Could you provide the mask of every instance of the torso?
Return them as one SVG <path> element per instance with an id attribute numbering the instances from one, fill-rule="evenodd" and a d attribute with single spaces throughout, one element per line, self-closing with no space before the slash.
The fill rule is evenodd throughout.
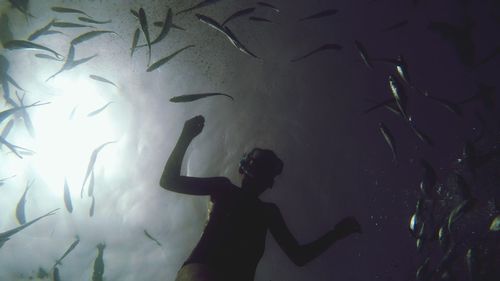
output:
<path id="1" fill-rule="evenodd" d="M 266 216 L 268 203 L 264 203 L 257 198 L 253 198 L 246 196 L 236 186 L 232 191 L 216 196 L 211 197 L 213 205 L 207 224 L 200 240 L 185 263 L 200 263 L 209 265 L 219 276 L 218 280 L 234 280 L 249 281 L 253 279 L 258 262 L 263 255 L 268 224 Z"/>

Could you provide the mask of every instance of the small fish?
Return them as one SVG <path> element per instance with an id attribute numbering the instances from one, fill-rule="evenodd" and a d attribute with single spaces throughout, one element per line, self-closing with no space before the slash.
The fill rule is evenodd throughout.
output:
<path id="1" fill-rule="evenodd" d="M 91 198 L 92 196 L 92 201 L 91 206 L 89 212 L 89 216 L 92 217 L 94 216 L 95 206 L 95 198 L 92 194 Z"/>
<path id="2" fill-rule="evenodd" d="M 149 234 L 146 229 L 145 231 L 144 229 L 144 234 L 150 239 L 156 243 L 157 245 L 161 247 L 162 246 L 160 242 Z"/>
<path id="3" fill-rule="evenodd" d="M 3 44 L 5 49 L 13 50 L 17 49 L 36 50 L 43 50 L 49 52 L 53 54 L 59 59 L 64 58 L 64 57 L 55 51 L 51 49 L 46 47 L 29 41 L 21 40 L 12 40 Z"/>
<path id="4" fill-rule="evenodd" d="M 469 280 L 476 281 L 480 280 L 479 275 L 480 277 L 480 268 L 478 254 L 478 249 L 475 247 L 471 247 L 473 248 L 469 248 L 466 254 L 466 262 L 468 271 L 469 279 Z"/>
<path id="5" fill-rule="evenodd" d="M 416 280 L 419 281 L 425 281 L 429 279 L 430 277 L 429 266 L 430 258 L 426 258 L 426 259 L 422 265 L 417 269 L 416 276 Z"/>
<path id="6" fill-rule="evenodd" d="M 138 19 L 139 19 L 139 15 L 138 11 L 131 9 L 130 10 L 131 14 L 137 18 Z"/>
<path id="7" fill-rule="evenodd" d="M 51 7 L 51 10 L 60 13 L 73 13 L 85 15 L 87 17 L 91 18 L 91 16 L 90 16 L 84 12 L 80 10 L 70 8 L 60 7 Z"/>
<path id="8" fill-rule="evenodd" d="M 115 141 L 109 141 L 111 142 L 107 142 L 101 145 L 95 149 L 94 150 L 91 155 L 87 169 L 87 171 L 82 185 L 81 194 L 81 198 L 83 198 L 83 192 L 85 184 L 87 181 L 90 175 L 93 170 L 95 163 L 97 159 L 98 154 L 100 151 L 102 149 L 107 145 L 117 142 Z"/>
<path id="9" fill-rule="evenodd" d="M 196 17 L 202 22 L 203 22 L 218 31 L 225 35 L 228 40 L 239 50 L 246 54 L 251 56 L 255 58 L 259 58 L 258 57 L 247 49 L 236 37 L 227 26 L 223 26 L 213 19 L 204 15 L 198 14 L 196 14 Z"/>
<path id="10" fill-rule="evenodd" d="M 5 138 L 1 137 L 0 138 L 0 144 L 1 144 L 5 145 L 8 149 L 18 157 L 21 159 L 23 159 L 22 154 L 25 152 L 29 153 L 34 151 L 32 151 L 30 150 L 13 144 L 7 141 Z"/>
<path id="11" fill-rule="evenodd" d="M 137 46 L 138 41 L 140 33 L 140 29 L 138 28 L 137 28 L 134 33 L 132 43 L 131 52 L 130 56 L 132 57 L 135 50 Z"/>
<path id="12" fill-rule="evenodd" d="M 171 97 L 170 102 L 178 103 L 185 102 L 189 102 L 208 97 L 220 95 L 228 97 L 232 100 L 234 100 L 235 99 L 231 96 L 226 94 L 220 93 L 205 93 L 201 94 L 194 94 Z"/>
<path id="13" fill-rule="evenodd" d="M 75 46 L 83 42 L 93 38 L 100 35 L 110 33 L 116 34 L 115 32 L 111 31 L 91 31 L 80 35 L 71 41 L 71 44 Z"/>
<path id="14" fill-rule="evenodd" d="M 180 11 L 175 14 L 178 15 L 180 15 L 178 14 L 189 12 L 194 10 L 197 9 L 213 4 L 219 1 L 220 0 L 202 0 L 200 3 L 196 4 L 195 5 L 191 7 Z"/>
<path id="15" fill-rule="evenodd" d="M 194 45 L 189 45 L 187 46 L 182 48 L 176 51 L 170 55 L 166 57 L 161 59 L 154 63 L 149 66 L 146 71 L 149 72 L 150 72 L 158 68 L 169 61 L 178 54 L 183 51 L 189 48 L 194 47 Z"/>
<path id="16" fill-rule="evenodd" d="M 398 29 L 403 27 L 407 25 L 410 22 L 407 20 L 402 20 L 381 30 L 382 32 L 386 32 Z"/>
<path id="17" fill-rule="evenodd" d="M 30 105 L 24 106 L 17 106 L 13 108 L 0 112 L 0 123 L 2 123 L 2 122 L 13 114 L 20 110 L 32 107 L 45 105 L 50 103 L 41 103 L 38 101 Z"/>
<path id="18" fill-rule="evenodd" d="M 47 271 L 40 267 L 37 273 L 37 278 L 43 279 L 49 277 L 49 275 Z"/>
<path id="19" fill-rule="evenodd" d="M 70 44 L 70 48 L 64 64 L 59 71 L 54 74 L 46 79 L 46 82 L 64 71 L 67 71 L 72 69 L 79 65 L 84 63 L 92 59 L 98 55 L 96 54 L 92 56 L 77 60 L 74 59 L 75 51 L 75 46 L 72 44 Z"/>
<path id="20" fill-rule="evenodd" d="M 51 35 L 60 34 L 64 34 L 63 32 L 55 30 L 50 30 L 46 31 L 43 35 Z"/>
<path id="21" fill-rule="evenodd" d="M 33 183 L 33 181 L 30 183 L 28 183 L 23 194 L 22 195 L 16 207 L 16 217 L 19 223 L 19 224 L 23 225 L 26 223 L 25 210 L 26 196 L 28 191 Z"/>
<path id="22" fill-rule="evenodd" d="M 420 161 L 421 168 L 422 166 L 423 171 L 420 183 L 420 189 L 423 195 L 428 198 L 431 196 L 433 190 L 436 185 L 437 181 L 436 174 L 435 170 L 432 167 L 426 160 L 422 159 Z"/>
<path id="23" fill-rule="evenodd" d="M 28 11 L 29 7 L 29 0 L 9 0 L 9 1 L 13 7 L 14 7 L 26 16 L 27 18 L 30 17 L 34 18 L 34 16 Z"/>
<path id="24" fill-rule="evenodd" d="M 87 117 L 91 117 L 96 115 L 103 111 L 104 110 L 112 103 L 113 103 L 112 101 L 107 103 L 106 104 L 98 109 L 87 114 Z"/>
<path id="25" fill-rule="evenodd" d="M 438 234 L 439 243 L 442 249 L 445 251 L 449 248 L 450 244 L 450 234 L 447 227 L 443 226 L 442 225 L 439 229 Z"/>
<path id="26" fill-rule="evenodd" d="M 35 219 L 20 226 L 4 232 L 0 233 L 0 249 L 10 238 L 10 237 L 22 230 L 26 228 L 40 220 L 44 218 L 55 214 L 55 212 L 59 209 L 55 209 Z"/>
<path id="27" fill-rule="evenodd" d="M 118 88 L 116 84 L 109 80 L 103 77 L 95 75 L 89 75 L 90 78 L 97 81 L 110 84 Z"/>
<path id="28" fill-rule="evenodd" d="M 379 122 L 379 130 L 383 136 L 386 142 L 390 148 L 393 156 L 393 160 L 397 165 L 397 157 L 395 143 L 394 136 L 393 138 L 392 134 L 386 126 L 381 122 Z"/>
<path id="29" fill-rule="evenodd" d="M 98 254 L 94 262 L 92 278 L 92 281 L 103 281 L 104 267 L 103 257 L 103 253 L 105 248 L 105 244 L 97 244 Z"/>
<path id="30" fill-rule="evenodd" d="M 273 23 L 274 22 L 268 19 L 259 17 L 252 16 L 248 18 L 248 19 L 252 21 L 263 22 Z"/>
<path id="31" fill-rule="evenodd" d="M 3 129 L 0 136 L 4 139 L 6 139 L 11 130 L 14 125 L 14 119 L 11 119 Z M 2 147 L 2 143 L 0 143 L 0 148 Z"/>
<path id="32" fill-rule="evenodd" d="M 73 208 L 71 198 L 71 196 L 68 184 L 66 179 L 65 177 L 64 186 L 64 201 L 66 208 L 70 214 L 71 212 L 72 214 Z"/>
<path id="33" fill-rule="evenodd" d="M 112 20 L 102 21 L 98 21 L 90 18 L 84 17 L 78 17 L 79 20 L 83 22 L 91 23 L 96 24 L 107 24 L 112 22 Z"/>
<path id="34" fill-rule="evenodd" d="M 35 31 L 28 37 L 28 41 L 32 41 L 36 39 L 37 38 L 42 35 L 49 30 L 52 25 L 55 21 L 55 19 L 52 19 L 50 22 L 43 27 Z"/>
<path id="35" fill-rule="evenodd" d="M 456 102 L 452 102 L 447 100 L 432 96 L 427 92 L 424 92 L 424 96 L 430 99 L 435 101 L 444 107 L 449 111 L 461 117 L 462 115 L 462 111 Z"/>
<path id="36" fill-rule="evenodd" d="M 153 40 L 150 44 L 152 45 L 157 43 L 164 39 L 167 35 L 171 28 L 173 23 L 172 22 L 172 11 L 169 7 L 164 23 L 164 24 L 161 31 L 157 38 Z"/>
<path id="37" fill-rule="evenodd" d="M 59 273 L 59 269 L 56 267 L 54 267 L 53 274 L 53 281 L 61 281 L 60 275 Z"/>
<path id="38" fill-rule="evenodd" d="M 74 117 L 77 107 L 76 105 L 71 112 L 68 118 L 70 120 L 72 120 Z"/>
<path id="39" fill-rule="evenodd" d="M 370 58 L 367 53 L 366 49 L 364 47 L 359 41 L 355 40 L 355 45 L 363 61 L 368 68 L 372 69 L 373 67 L 373 65 Z"/>
<path id="40" fill-rule="evenodd" d="M 55 269 L 57 265 L 62 265 L 62 261 L 70 252 L 74 250 L 79 243 L 80 242 L 80 238 L 77 236 L 76 235 L 76 239 L 69 247 L 59 259 L 55 262 L 54 267 Z"/>
<path id="41" fill-rule="evenodd" d="M 186 29 L 177 25 L 173 23 L 172 22 L 171 28 L 177 29 L 180 30 L 185 31 Z M 160 21 L 157 21 L 152 24 L 157 27 L 162 27 L 164 26 L 164 22 Z"/>
<path id="42" fill-rule="evenodd" d="M 35 136 L 35 130 L 32 122 L 30 116 L 27 111 L 26 108 L 22 108 L 20 113 L 21 113 L 24 123 L 31 137 L 34 138 Z M 22 96 L 24 97 L 19 97 L 16 90 L 16 96 L 21 104 L 19 106 L 23 107 L 25 106 L 24 101 L 25 95 Z"/>
<path id="43" fill-rule="evenodd" d="M 93 193 L 94 189 L 95 181 L 94 171 L 92 169 L 91 175 L 90 182 L 89 180 L 88 195 L 89 197 L 93 197 Z"/>
<path id="44" fill-rule="evenodd" d="M 299 21 L 304 21 L 312 19 L 316 19 L 320 18 L 334 15 L 338 13 L 338 10 L 334 9 L 328 9 L 323 11 L 307 16 L 302 18 L 297 21 L 301 22 Z"/>
<path id="45" fill-rule="evenodd" d="M 273 10 L 278 13 L 280 13 L 280 10 L 278 8 L 271 4 L 264 2 L 257 2 L 257 5 L 261 5 L 260 6 L 269 8 Z"/>
<path id="46" fill-rule="evenodd" d="M 414 122 L 411 117 L 408 117 L 408 121 L 407 119 L 410 128 L 419 139 L 424 143 L 430 146 L 433 146 L 434 144 L 433 140 L 426 134 L 419 130 L 414 123 Z"/>
<path id="47" fill-rule="evenodd" d="M 140 8 L 139 11 L 139 19 L 141 27 L 141 28 L 146 39 L 147 44 L 149 51 L 148 65 L 150 64 L 151 58 L 151 44 L 150 37 L 148 29 L 148 25 L 146 16 L 145 12 L 143 8 Z"/>
<path id="48" fill-rule="evenodd" d="M 471 210 L 475 206 L 476 202 L 475 198 L 470 198 L 472 199 L 465 200 L 455 208 L 453 209 L 448 218 L 448 231 L 452 232 L 451 231 L 451 229 L 454 223 L 467 212 Z"/>
<path id="49" fill-rule="evenodd" d="M 62 61 L 62 59 L 55 58 L 55 57 L 45 54 L 35 54 L 35 57 L 43 59 L 46 59 L 58 61 Z"/>
<path id="50" fill-rule="evenodd" d="M 404 91 L 403 87 L 399 81 L 395 76 L 390 75 L 389 78 L 389 84 L 391 92 L 392 95 L 396 102 L 396 104 L 401 113 L 404 118 L 404 119 L 408 120 L 409 119 L 406 112 L 407 99 Z"/>
<path id="51" fill-rule="evenodd" d="M 306 54 L 296 58 L 292 59 L 291 62 L 296 62 L 308 57 L 312 55 L 321 51 L 328 50 L 341 50 L 342 48 L 343 47 L 337 44 L 326 44 Z"/>
<path id="52" fill-rule="evenodd" d="M 52 25 L 52 26 L 62 28 L 96 28 L 92 26 L 75 23 L 69 22 L 54 22 Z"/>
<path id="53" fill-rule="evenodd" d="M 12 178 L 16 177 L 16 175 L 14 175 L 9 177 L 3 178 L 1 178 L 0 181 L 0 185 L 1 187 L 4 183 L 4 182 Z"/>
<path id="54" fill-rule="evenodd" d="M 396 107 L 394 98 L 389 98 L 391 99 L 387 99 L 380 102 L 372 100 L 367 100 L 374 103 L 376 103 L 376 104 L 367 109 L 363 111 L 364 114 L 368 113 L 376 109 L 383 107 L 389 110 L 395 114 L 401 116 L 401 114 L 398 108 Z"/>
<path id="55" fill-rule="evenodd" d="M 223 26 L 229 22 L 230 21 L 236 18 L 252 13 L 255 11 L 255 8 L 253 7 L 249 8 L 248 8 L 240 10 L 234 13 L 224 20 L 221 25 Z"/>
<path id="56" fill-rule="evenodd" d="M 500 231 L 500 215 L 497 215 L 493 220 L 490 225 L 489 230 L 495 232 Z"/>

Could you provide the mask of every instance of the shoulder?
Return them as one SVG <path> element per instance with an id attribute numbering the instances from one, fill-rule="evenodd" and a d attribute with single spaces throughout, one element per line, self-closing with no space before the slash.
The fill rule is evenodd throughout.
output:
<path id="1" fill-rule="evenodd" d="M 235 194 L 238 190 L 238 187 L 231 182 L 228 178 L 224 177 L 216 177 L 218 178 L 214 178 L 214 180 L 218 186 L 217 187 L 214 192 L 213 191 L 210 195 L 211 201 L 215 202 L 235 195 Z"/>

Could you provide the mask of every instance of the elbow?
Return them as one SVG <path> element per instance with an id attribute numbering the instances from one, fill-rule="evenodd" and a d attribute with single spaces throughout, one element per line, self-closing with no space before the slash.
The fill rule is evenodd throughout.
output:
<path id="1" fill-rule="evenodd" d="M 177 180 L 175 177 L 169 176 L 164 176 L 166 175 L 162 176 L 159 183 L 162 188 L 167 190 L 174 191 L 178 181 Z"/>

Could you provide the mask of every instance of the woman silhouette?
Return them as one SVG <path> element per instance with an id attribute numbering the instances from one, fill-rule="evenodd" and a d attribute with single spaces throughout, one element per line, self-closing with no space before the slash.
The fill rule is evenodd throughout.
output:
<path id="1" fill-rule="evenodd" d="M 253 281 L 257 265 L 264 252 L 266 234 L 269 229 L 277 242 L 291 260 L 298 266 L 302 266 L 318 256 L 336 241 L 357 232 L 361 232 L 361 228 L 357 221 L 351 217 L 344 219 L 331 230 L 315 241 L 308 244 L 300 245 L 288 229 L 278 207 L 274 204 L 263 202 L 258 198 L 260 194 L 273 186 L 275 176 L 281 173 L 284 163 L 270 150 L 256 148 L 244 155 L 240 163 L 239 171 L 242 175 L 241 189 L 234 185 L 226 178 L 222 177 L 202 178 L 180 176 L 182 160 L 189 145 L 193 138 L 200 134 L 204 126 L 204 118 L 199 115 L 185 122 L 184 127 L 176 145 L 167 162 L 160 181 L 160 186 L 168 190 L 180 193 L 194 195 L 209 195 L 213 205 L 208 222 L 198 243 L 177 274 L 176 281 Z"/>

